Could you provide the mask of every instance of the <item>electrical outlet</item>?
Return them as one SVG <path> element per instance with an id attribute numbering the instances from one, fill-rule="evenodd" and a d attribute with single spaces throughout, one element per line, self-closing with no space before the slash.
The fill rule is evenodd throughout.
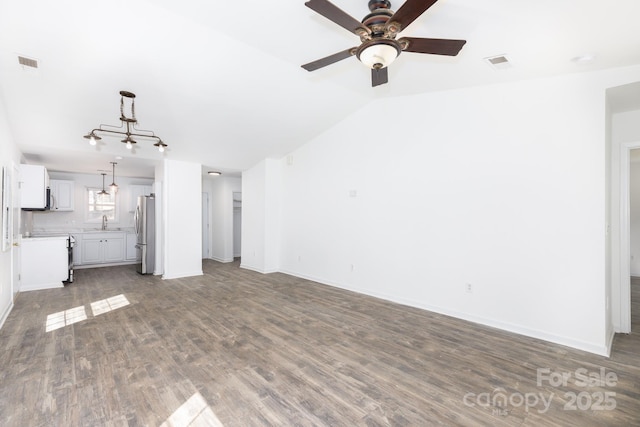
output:
<path id="1" fill-rule="evenodd" d="M 471 293 L 473 292 L 473 288 L 471 283 L 466 283 L 465 288 L 467 293 Z"/>

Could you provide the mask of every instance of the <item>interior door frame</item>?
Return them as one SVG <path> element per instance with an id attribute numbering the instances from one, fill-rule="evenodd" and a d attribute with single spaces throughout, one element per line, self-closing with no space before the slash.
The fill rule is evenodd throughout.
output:
<path id="1" fill-rule="evenodd" d="M 21 289 L 21 243 L 22 235 L 20 231 L 21 227 L 21 187 L 20 166 L 12 161 L 11 180 L 12 184 L 11 193 L 11 199 L 9 202 L 11 207 L 10 224 L 12 238 L 10 243 L 12 270 L 11 275 L 12 301 Z"/>
<path id="2" fill-rule="evenodd" d="M 202 259 L 207 259 L 211 258 L 211 249 L 210 226 L 209 199 L 209 192 L 202 192 Z"/>
<path id="3" fill-rule="evenodd" d="M 613 294 L 617 296 L 617 301 L 612 305 L 613 313 L 612 313 L 615 318 L 614 325 L 617 325 L 615 332 L 627 333 L 631 333 L 631 318 L 630 253 L 630 164 L 631 150 L 640 148 L 640 141 L 621 143 L 619 158 L 619 189 L 620 187 L 619 214 L 620 228 L 619 239 L 620 244 L 619 251 L 619 261 L 617 266 L 619 269 L 619 281 L 612 283 L 615 288 Z"/>

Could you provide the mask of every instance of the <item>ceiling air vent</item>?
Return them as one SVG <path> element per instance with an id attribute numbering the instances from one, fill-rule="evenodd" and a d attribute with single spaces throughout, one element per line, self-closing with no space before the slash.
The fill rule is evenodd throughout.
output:
<path id="1" fill-rule="evenodd" d="M 500 55 L 496 56 L 490 57 L 483 59 L 495 69 L 499 70 L 503 70 L 508 69 L 514 67 L 506 55 Z"/>
<path id="2" fill-rule="evenodd" d="M 38 62 L 37 60 L 21 56 L 18 56 L 18 60 L 19 64 L 26 67 L 37 68 L 38 68 Z"/>

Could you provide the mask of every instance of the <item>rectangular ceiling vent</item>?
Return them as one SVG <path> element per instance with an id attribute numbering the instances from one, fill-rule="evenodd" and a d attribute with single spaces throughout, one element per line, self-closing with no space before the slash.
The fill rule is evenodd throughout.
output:
<path id="1" fill-rule="evenodd" d="M 512 63 L 506 55 L 499 55 L 491 57 L 483 59 L 491 66 L 497 70 L 503 70 L 508 69 L 513 67 Z"/>
<path id="2" fill-rule="evenodd" d="M 34 68 L 38 68 L 38 62 L 37 60 L 21 56 L 18 56 L 18 61 L 20 65 L 27 67 Z"/>

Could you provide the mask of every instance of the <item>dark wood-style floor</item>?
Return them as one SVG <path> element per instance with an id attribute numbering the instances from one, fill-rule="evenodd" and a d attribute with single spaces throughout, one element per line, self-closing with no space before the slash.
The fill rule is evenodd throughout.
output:
<path id="1" fill-rule="evenodd" d="M 201 425 L 250 426 L 256 425 L 401 426 L 460 425 L 467 426 L 640 426 L 640 281 L 633 282 L 633 334 L 616 336 L 611 359 L 295 278 L 282 274 L 264 275 L 238 268 L 238 263 L 224 264 L 206 260 L 202 277 L 168 280 L 136 274 L 133 266 L 111 267 L 76 271 L 76 282 L 61 289 L 21 293 L 0 334 L 0 424 L 6 426 L 154 426 Z"/>

